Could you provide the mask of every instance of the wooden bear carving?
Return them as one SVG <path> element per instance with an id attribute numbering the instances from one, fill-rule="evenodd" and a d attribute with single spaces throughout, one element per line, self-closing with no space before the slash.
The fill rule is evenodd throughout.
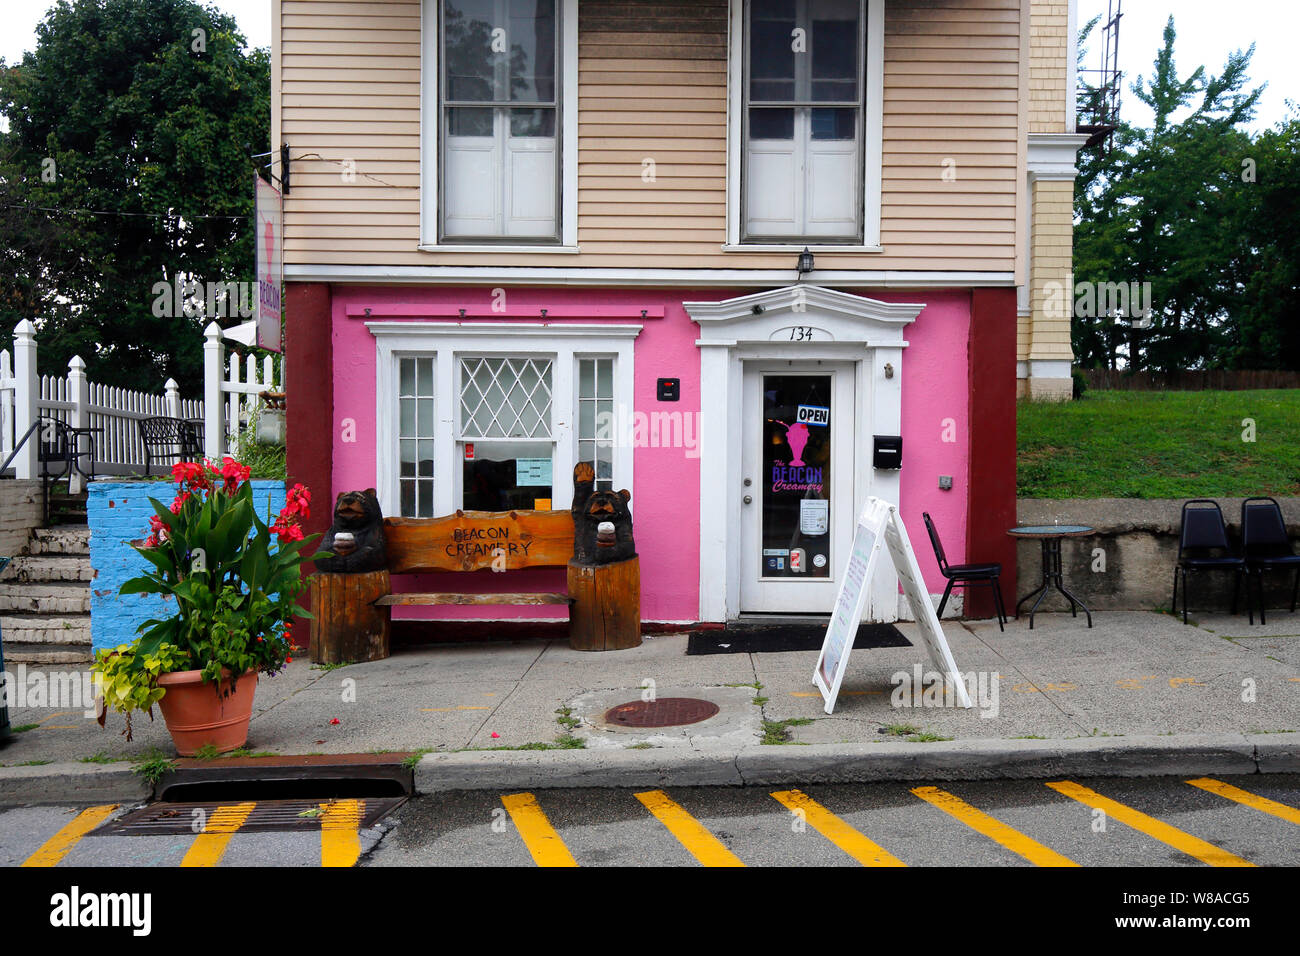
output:
<path id="1" fill-rule="evenodd" d="M 572 508 L 574 523 L 574 562 L 584 565 L 599 565 L 630 559 L 636 555 L 629 507 L 630 491 L 594 491 L 595 473 L 591 463 L 581 462 L 574 467 L 574 492 Z"/>
<path id="2" fill-rule="evenodd" d="M 317 570 L 336 573 L 345 572 L 353 573 L 378 571 L 386 569 L 386 541 L 383 529 L 383 518 L 375 491 L 372 487 L 363 492 L 353 491 L 339 494 L 336 500 L 333 522 L 322 543 L 322 550 L 332 553 L 333 557 L 323 558 L 315 562 Z"/>

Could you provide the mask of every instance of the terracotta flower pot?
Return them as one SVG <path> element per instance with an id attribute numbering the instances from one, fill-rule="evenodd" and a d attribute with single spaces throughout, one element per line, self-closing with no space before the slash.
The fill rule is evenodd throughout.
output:
<path id="1" fill-rule="evenodd" d="M 231 686 L 229 670 L 223 669 L 219 687 L 202 681 L 199 670 L 180 671 L 161 675 L 157 682 L 167 690 L 158 704 L 180 756 L 193 756 L 201 748 L 210 743 L 220 754 L 237 749 L 246 744 L 258 674 L 250 669 Z"/>

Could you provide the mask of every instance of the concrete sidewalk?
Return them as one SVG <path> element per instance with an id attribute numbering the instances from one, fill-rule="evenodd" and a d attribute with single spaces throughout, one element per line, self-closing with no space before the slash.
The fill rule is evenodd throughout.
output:
<path id="1" fill-rule="evenodd" d="M 895 693 L 893 675 L 931 669 L 914 624 L 899 625 L 914 647 L 854 651 L 835 712 L 828 716 L 810 678 L 817 652 L 686 656 L 685 634 L 649 635 L 638 649 L 600 654 L 571 651 L 562 640 L 401 648 L 389 660 L 325 670 L 298 659 L 282 675 L 259 683 L 248 750 L 282 755 L 429 751 L 416 774 L 419 787 L 608 785 L 614 780 L 673 782 L 768 782 L 772 774 L 790 779 L 886 778 L 914 771 L 920 775 L 1031 776 L 1077 769 L 1090 760 L 1115 772 L 1246 772 L 1300 769 L 1300 614 L 1276 613 L 1265 628 L 1225 616 L 1200 618 L 1192 627 L 1166 615 L 1138 611 L 1094 614 L 1095 628 L 1067 615 L 1038 615 L 1035 629 L 1013 620 L 1003 634 L 994 622 L 944 622 L 954 658 L 977 696 L 973 710 L 931 705 L 918 686 L 914 695 Z M 162 720 L 137 719 L 133 743 L 125 742 L 117 714 L 104 731 L 78 710 L 10 707 L 13 726 L 33 725 L 0 749 L 0 800 L 5 800 L 5 779 L 35 781 L 77 769 L 77 779 L 126 770 L 122 763 L 150 752 L 174 753 Z M 613 728 L 602 719 L 609 708 L 651 693 L 658 697 L 695 697 L 717 703 L 720 713 L 698 724 L 657 730 Z"/>

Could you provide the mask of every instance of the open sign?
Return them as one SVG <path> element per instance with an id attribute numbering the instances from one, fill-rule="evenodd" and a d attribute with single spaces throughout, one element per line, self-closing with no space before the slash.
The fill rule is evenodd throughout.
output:
<path id="1" fill-rule="evenodd" d="M 799 405 L 797 412 L 797 422 L 808 425 L 823 426 L 829 426 L 830 407 Z"/>

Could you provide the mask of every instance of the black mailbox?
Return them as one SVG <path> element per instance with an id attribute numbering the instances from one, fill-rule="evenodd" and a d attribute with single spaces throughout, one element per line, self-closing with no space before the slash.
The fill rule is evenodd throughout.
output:
<path id="1" fill-rule="evenodd" d="M 902 436 L 887 436 L 875 435 L 874 441 L 873 466 L 878 469 L 897 469 L 901 468 L 902 444 Z"/>

